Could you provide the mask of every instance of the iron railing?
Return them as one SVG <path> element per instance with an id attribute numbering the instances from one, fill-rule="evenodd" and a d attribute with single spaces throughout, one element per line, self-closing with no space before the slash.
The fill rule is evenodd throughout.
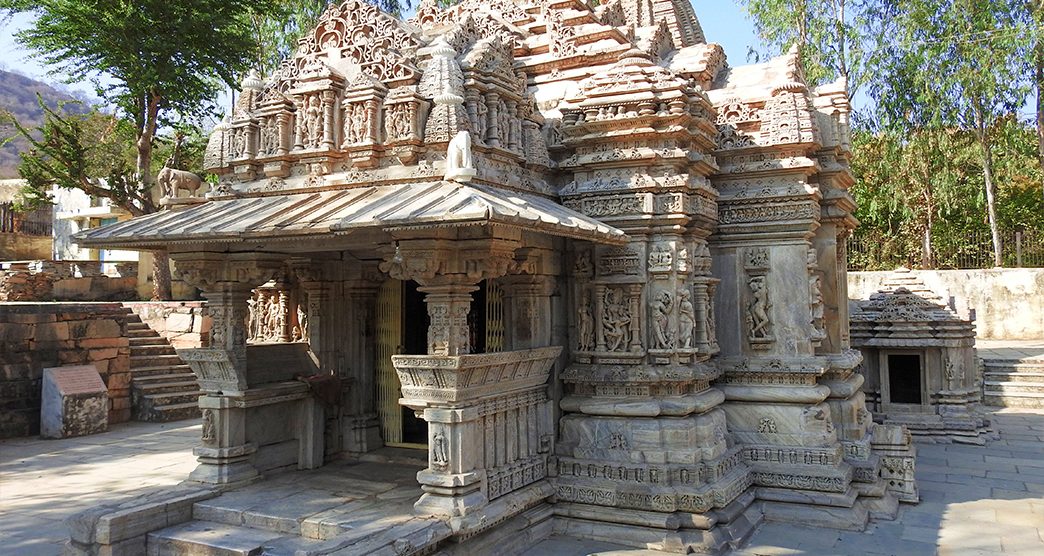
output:
<path id="1" fill-rule="evenodd" d="M 3 201 L 0 205 L 0 233 L 14 233 L 33 236 L 51 236 L 53 231 L 51 206 L 28 212 L 18 212 L 13 209 L 12 203 Z"/>
<path id="2" fill-rule="evenodd" d="M 891 270 L 900 266 L 921 269 L 982 269 L 994 267 L 992 238 L 989 231 L 975 231 L 957 238 L 945 238 L 933 237 L 930 254 L 926 254 L 920 238 L 874 233 L 862 233 L 858 230 L 847 241 L 848 269 L 852 271 L 868 271 Z M 1044 231 L 1032 229 L 1028 230 L 1006 230 L 1001 232 L 1002 266 L 1007 268 L 1028 267 L 1044 267 Z"/>

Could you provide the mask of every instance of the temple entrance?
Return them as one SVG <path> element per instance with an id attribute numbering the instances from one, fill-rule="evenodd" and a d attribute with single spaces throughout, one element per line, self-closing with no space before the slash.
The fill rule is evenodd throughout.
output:
<path id="1" fill-rule="evenodd" d="M 887 353 L 888 390 L 890 403 L 897 404 L 923 404 L 922 376 L 922 358 L 920 353 Z"/>
<path id="2" fill-rule="evenodd" d="M 408 408 L 399 405 L 398 401 L 401 396 L 400 385 L 390 358 L 395 354 L 422 355 L 427 354 L 427 332 L 430 321 L 424 301 L 424 293 L 419 291 L 417 282 L 387 279 L 378 291 L 376 320 L 377 332 L 376 360 L 377 384 L 377 406 L 384 443 L 389 446 L 427 449 L 427 423 Z M 503 298 L 502 291 L 495 281 L 483 281 L 475 292 L 468 318 L 472 353 L 500 352 L 504 345 Z"/>

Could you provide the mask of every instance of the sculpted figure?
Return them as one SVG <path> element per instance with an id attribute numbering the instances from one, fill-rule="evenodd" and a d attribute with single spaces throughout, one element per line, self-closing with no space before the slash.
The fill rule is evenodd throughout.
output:
<path id="1" fill-rule="evenodd" d="M 248 308 L 247 339 L 251 341 L 256 339 L 256 331 L 258 320 L 258 316 L 257 301 L 255 297 L 252 297 L 247 300 Z"/>
<path id="2" fill-rule="evenodd" d="M 590 292 L 584 289 L 578 315 L 578 351 L 589 351 L 593 349 L 594 343 L 594 327 L 591 306 Z"/>
<path id="3" fill-rule="evenodd" d="M 210 409 L 204 409 L 202 413 L 202 426 L 201 439 L 204 444 L 212 444 L 216 439 L 216 429 L 214 421 L 213 411 Z"/>
<path id="4" fill-rule="evenodd" d="M 268 318 L 266 334 L 267 341 L 277 341 L 279 337 L 281 315 L 278 294 L 270 296 L 268 307 Z"/>
<path id="5" fill-rule="evenodd" d="M 750 324 L 750 338 L 766 338 L 768 334 L 769 319 L 768 314 L 769 304 L 764 276 L 757 276 L 750 279 L 748 283 L 751 291 L 751 300 L 748 306 L 748 320 Z"/>
<path id="6" fill-rule="evenodd" d="M 622 291 L 615 289 L 608 289 L 605 294 L 604 307 L 603 331 L 608 351 L 617 351 L 624 347 L 627 334 L 627 326 L 630 322 L 630 316 L 622 296 Z"/>
<path id="7" fill-rule="evenodd" d="M 459 131 L 449 143 L 447 153 L 445 179 L 461 182 L 468 182 L 476 175 L 471 152 L 471 139 L 469 131 Z"/>
<path id="8" fill-rule="evenodd" d="M 191 172 L 171 168 L 165 165 L 160 171 L 157 177 L 157 181 L 161 188 L 162 196 L 170 198 L 176 198 L 179 190 L 187 191 L 191 197 L 195 197 L 197 192 L 202 185 L 202 179 L 197 175 Z"/>
<path id="9" fill-rule="evenodd" d="M 679 308 L 678 312 L 679 330 L 679 347 L 684 348 L 691 348 L 695 323 L 694 307 L 691 301 L 688 288 L 683 288 L 679 294 Z"/>
<path id="10" fill-rule="evenodd" d="M 823 297 L 821 289 L 821 278 L 818 274 L 810 278 L 810 303 L 812 315 L 812 325 L 817 331 L 821 331 L 824 318 L 824 308 Z"/>
<path id="11" fill-rule="evenodd" d="M 302 340 L 306 340 L 309 338 L 308 331 L 308 319 L 307 312 L 303 310 L 301 305 L 298 305 L 297 310 L 297 315 L 300 331 L 300 337 Z"/>
<path id="12" fill-rule="evenodd" d="M 436 431 L 432 438 L 432 462 L 435 467 L 441 469 L 448 466 L 448 457 L 445 434 L 441 431 Z"/>
<path id="13" fill-rule="evenodd" d="M 669 329 L 670 321 L 670 314 L 673 304 L 672 296 L 667 292 L 661 292 L 652 303 L 653 307 L 655 342 L 657 348 L 666 349 L 673 347 L 673 335 Z"/>
<path id="14" fill-rule="evenodd" d="M 319 98 L 314 96 L 309 99 L 306 113 L 307 131 L 306 147 L 314 148 L 319 146 L 322 140 L 322 128 L 321 124 L 322 116 L 320 105 Z"/>

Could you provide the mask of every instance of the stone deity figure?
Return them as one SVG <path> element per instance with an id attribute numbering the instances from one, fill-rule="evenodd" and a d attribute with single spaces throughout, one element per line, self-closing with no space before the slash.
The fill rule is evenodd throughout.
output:
<path id="1" fill-rule="evenodd" d="M 202 426 L 201 439 L 204 444 L 212 444 L 216 439 L 216 429 L 214 421 L 213 411 L 210 409 L 204 409 L 202 413 Z"/>
<path id="2" fill-rule="evenodd" d="M 590 292 L 586 290 L 582 293 L 582 298 L 578 315 L 578 351 L 589 351 L 593 349 L 594 343 L 594 326 L 591 308 Z"/>
<path id="3" fill-rule="evenodd" d="M 673 335 L 669 329 L 670 323 L 670 314 L 673 304 L 672 296 L 667 292 L 661 292 L 653 301 L 653 310 L 655 342 L 656 347 L 662 349 L 668 349 L 673 347 Z"/>
<path id="4" fill-rule="evenodd" d="M 280 334 L 282 317 L 278 294 L 270 296 L 268 307 L 268 318 L 266 334 L 266 339 L 270 341 L 278 341 Z"/>
<path id="5" fill-rule="evenodd" d="M 824 302 L 821 287 L 821 277 L 817 274 L 810 278 L 810 302 L 812 317 L 812 323 L 813 327 L 817 332 L 822 333 L 824 317 Z"/>
<path id="6" fill-rule="evenodd" d="M 306 340 L 309 338 L 308 333 L 308 316 L 306 311 L 304 311 L 301 305 L 297 305 L 297 315 L 299 326 L 301 340 Z"/>
<path id="7" fill-rule="evenodd" d="M 438 469 L 443 469 L 447 467 L 449 463 L 445 436 L 442 431 L 436 431 L 432 438 L 432 464 Z"/>
<path id="8" fill-rule="evenodd" d="M 322 112 L 318 97 L 313 96 L 309 99 L 306 114 L 307 128 L 306 143 L 306 147 L 313 148 L 317 147 L 321 144 L 322 138 Z"/>
<path id="9" fill-rule="evenodd" d="M 460 182 L 469 182 L 476 174 L 472 157 L 470 132 L 466 131 L 459 131 L 449 143 L 447 153 L 445 179 Z"/>
<path id="10" fill-rule="evenodd" d="M 603 331 L 608 351 L 616 351 L 625 346 L 627 334 L 627 327 L 630 322 L 630 315 L 622 297 L 621 291 L 613 288 L 606 290 L 604 305 Z"/>
<path id="11" fill-rule="evenodd" d="M 475 129 L 476 133 L 476 137 L 480 143 L 485 143 L 487 127 L 488 110 L 484 101 L 485 100 L 479 100 L 476 107 L 477 113 L 476 124 Z"/>
<path id="12" fill-rule="evenodd" d="M 679 308 L 678 312 L 679 332 L 679 347 L 684 348 L 691 348 L 695 323 L 694 307 L 691 301 L 691 296 L 687 287 L 679 292 Z"/>
<path id="13" fill-rule="evenodd" d="M 750 338 L 767 338 L 769 321 L 768 312 L 769 306 L 765 280 L 764 276 L 757 276 L 750 279 L 748 284 L 751 291 L 751 300 L 748 306 L 748 320 L 750 327 Z"/>
<path id="14" fill-rule="evenodd" d="M 247 340 L 255 340 L 257 335 L 256 332 L 258 321 L 258 307 L 257 309 L 258 301 L 253 297 L 247 300 L 248 307 Z"/>

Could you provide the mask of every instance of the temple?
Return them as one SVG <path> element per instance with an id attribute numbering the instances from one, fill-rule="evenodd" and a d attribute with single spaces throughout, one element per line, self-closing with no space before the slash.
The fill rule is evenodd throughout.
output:
<path id="1" fill-rule="evenodd" d="M 876 424 L 865 404 L 860 352 L 850 347 L 844 240 L 856 225 L 850 193 L 848 102 L 844 82 L 810 88 L 794 52 L 760 64 L 730 67 L 721 46 L 707 42 L 689 0 L 466 0 L 450 8 L 424 0 L 413 19 L 401 21 L 357 0 L 331 7 L 274 76 L 245 78 L 233 113 L 213 131 L 206 154 L 207 169 L 220 179 L 205 196 L 169 198 L 167 210 L 79 234 L 80 246 L 169 251 L 179 276 L 202 291 L 215 320 L 208 348 L 178 351 L 200 379 L 204 427 L 193 481 L 226 489 L 291 469 L 312 469 L 343 458 L 379 458 L 389 447 L 426 450 L 427 467 L 417 473 L 413 511 L 441 525 L 421 541 L 395 544 L 395 554 L 519 552 L 540 532 L 680 553 L 718 553 L 739 545 L 764 519 L 861 530 L 871 517 L 894 517 L 900 501 L 917 502 L 910 435 L 901 426 Z"/>

